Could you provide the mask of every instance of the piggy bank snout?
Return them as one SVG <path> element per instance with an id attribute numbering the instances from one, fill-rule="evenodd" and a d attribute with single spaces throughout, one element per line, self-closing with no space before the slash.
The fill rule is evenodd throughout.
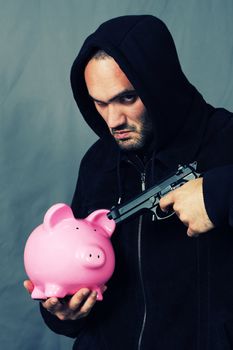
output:
<path id="1" fill-rule="evenodd" d="M 81 256 L 82 265 L 86 267 L 93 268 L 98 268 L 102 267 L 105 263 L 106 259 L 106 256 L 104 251 L 102 248 L 94 246 L 87 246 L 89 247 L 85 247 L 82 251 Z"/>

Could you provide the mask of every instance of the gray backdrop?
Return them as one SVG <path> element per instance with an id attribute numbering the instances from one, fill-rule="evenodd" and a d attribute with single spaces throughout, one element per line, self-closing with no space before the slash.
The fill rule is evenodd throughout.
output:
<path id="1" fill-rule="evenodd" d="M 0 320 L 0 348 L 6 350 L 71 349 L 72 340 L 53 334 L 43 323 L 38 312 L 38 303 L 30 299 L 22 285 L 25 275 L 23 264 L 23 251 L 26 239 L 32 229 L 40 223 L 47 208 L 57 202 L 70 203 L 76 180 L 80 160 L 88 146 L 95 140 L 95 136 L 84 124 L 73 100 L 69 83 L 69 72 L 71 64 L 85 37 L 103 21 L 116 16 L 127 14 L 154 14 L 164 20 L 173 34 L 184 71 L 191 81 L 211 104 L 233 110 L 233 20 L 233 0 L 130 0 L 45 0 L 0 0 L 0 169 L 0 219 L 1 231 L 0 242 L 1 248 L 0 259 L 0 295 L 1 299 Z"/>

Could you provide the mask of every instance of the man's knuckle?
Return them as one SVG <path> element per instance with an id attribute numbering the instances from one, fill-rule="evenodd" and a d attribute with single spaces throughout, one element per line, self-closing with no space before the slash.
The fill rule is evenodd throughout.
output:
<path id="1" fill-rule="evenodd" d="M 173 209 L 176 214 L 180 217 L 182 215 L 183 217 L 182 209 L 181 211 L 180 205 L 175 203 L 173 206 Z"/>
<path id="2" fill-rule="evenodd" d="M 79 308 L 82 301 L 83 300 L 76 300 L 74 303 L 70 304 L 70 309 L 74 311 L 78 309 Z"/>
<path id="3" fill-rule="evenodd" d="M 189 223 L 189 231 L 190 231 L 192 235 L 196 233 L 198 233 L 198 229 L 195 224 L 191 223 Z"/>
<path id="4" fill-rule="evenodd" d="M 81 310 L 80 308 L 80 313 L 83 315 L 87 314 L 87 312 L 88 314 L 91 308 L 91 305 L 89 304 L 87 305 L 82 306 Z"/>
<path id="5" fill-rule="evenodd" d="M 95 299 L 91 298 L 89 298 L 89 300 L 84 304 L 80 310 L 83 313 L 89 313 L 90 311 L 93 307 L 96 301 L 96 297 Z"/>
<path id="6" fill-rule="evenodd" d="M 176 212 L 180 215 L 178 215 L 180 220 L 184 223 L 188 222 L 187 221 L 187 218 L 185 214 L 183 213 L 179 213 L 179 211 Z"/>

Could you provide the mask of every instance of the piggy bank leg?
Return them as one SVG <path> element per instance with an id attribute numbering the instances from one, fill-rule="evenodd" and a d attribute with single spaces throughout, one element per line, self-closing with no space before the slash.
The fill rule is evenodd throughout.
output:
<path id="1" fill-rule="evenodd" d="M 61 298 L 65 297 L 67 293 L 65 289 L 60 286 L 56 284 L 51 283 L 47 283 L 45 286 L 45 294 L 47 298 L 52 297 L 56 297 Z"/>
<path id="2" fill-rule="evenodd" d="M 35 286 L 31 294 L 31 297 L 34 299 L 46 299 L 46 296 L 43 290 L 42 289 L 44 288 L 40 287 L 42 288 Z"/>
<path id="3" fill-rule="evenodd" d="M 103 300 L 103 296 L 104 286 L 99 286 L 101 287 L 97 287 L 94 289 L 97 293 L 97 300 L 102 301 Z"/>

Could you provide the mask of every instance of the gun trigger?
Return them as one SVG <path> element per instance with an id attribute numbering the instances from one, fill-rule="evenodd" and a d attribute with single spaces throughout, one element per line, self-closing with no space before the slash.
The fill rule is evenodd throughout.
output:
<path id="1" fill-rule="evenodd" d="M 155 214 L 157 218 L 157 220 L 163 220 L 168 218 L 175 214 L 176 213 L 172 210 L 168 210 L 167 212 L 163 212 L 160 208 L 161 207 L 156 207 L 155 212 Z M 157 211 L 158 209 L 158 213 Z"/>

